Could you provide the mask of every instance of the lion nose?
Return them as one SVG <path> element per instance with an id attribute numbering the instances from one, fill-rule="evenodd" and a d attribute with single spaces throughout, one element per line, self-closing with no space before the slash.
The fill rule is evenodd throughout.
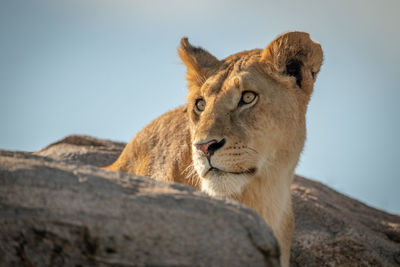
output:
<path id="1" fill-rule="evenodd" d="M 225 142 L 226 142 L 224 138 L 222 140 L 218 142 L 216 139 L 203 143 L 195 144 L 195 147 L 199 150 L 209 159 L 214 153 L 216 151 L 224 146 Z"/>

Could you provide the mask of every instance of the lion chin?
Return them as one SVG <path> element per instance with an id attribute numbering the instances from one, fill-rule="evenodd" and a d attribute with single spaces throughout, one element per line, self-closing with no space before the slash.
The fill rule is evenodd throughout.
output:
<path id="1" fill-rule="evenodd" d="M 226 157 L 223 153 L 221 157 L 219 153 L 209 158 L 205 157 L 202 152 L 194 152 L 193 156 L 194 168 L 198 175 L 201 181 L 201 190 L 207 194 L 214 197 L 234 197 L 240 195 L 244 187 L 250 182 L 252 178 L 257 172 L 257 168 L 244 167 L 246 165 L 250 165 L 250 163 L 244 164 L 243 159 L 237 159 L 238 163 L 232 165 L 229 163 L 235 162 L 235 158 L 231 156 Z"/>
<path id="2" fill-rule="evenodd" d="M 201 190 L 211 196 L 216 197 L 216 196 L 221 197 L 228 197 L 238 195 L 242 192 L 243 188 L 249 183 L 251 178 L 245 173 L 231 173 L 218 170 L 209 170 L 205 177 L 201 176 L 202 181 L 201 184 Z"/>

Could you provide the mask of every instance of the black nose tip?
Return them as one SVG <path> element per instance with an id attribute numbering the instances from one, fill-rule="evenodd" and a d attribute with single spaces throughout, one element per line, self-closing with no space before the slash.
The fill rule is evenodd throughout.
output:
<path id="1" fill-rule="evenodd" d="M 226 141 L 224 140 L 226 139 L 222 139 L 221 141 L 212 140 L 204 143 L 199 144 L 195 144 L 196 148 L 201 151 L 202 151 L 204 155 L 208 158 L 210 158 L 214 153 L 214 152 L 223 147 Z"/>

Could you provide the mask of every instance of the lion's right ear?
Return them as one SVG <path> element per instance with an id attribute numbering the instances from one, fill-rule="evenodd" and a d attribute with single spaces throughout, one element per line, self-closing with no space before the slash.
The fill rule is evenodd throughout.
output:
<path id="1" fill-rule="evenodd" d="M 193 85 L 194 86 L 198 87 L 202 85 L 207 78 L 211 69 L 219 63 L 219 60 L 201 47 L 195 47 L 190 44 L 187 37 L 183 37 L 181 40 L 181 44 L 178 50 L 178 54 L 182 61 L 185 65 L 187 69 L 187 74 L 186 78 L 190 89 Z"/>

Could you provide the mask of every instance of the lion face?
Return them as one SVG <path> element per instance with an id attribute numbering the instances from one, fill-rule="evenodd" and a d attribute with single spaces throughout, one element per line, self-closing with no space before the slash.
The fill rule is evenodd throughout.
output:
<path id="1" fill-rule="evenodd" d="M 279 170 L 294 171 L 305 140 L 305 115 L 313 84 L 322 62 L 322 53 L 319 46 L 301 33 L 289 33 L 285 40 L 285 35 L 279 37 L 264 50 L 254 50 L 237 54 L 220 61 L 201 48 L 193 47 L 183 38 L 179 54 L 188 68 L 189 93 L 187 98 L 191 129 L 193 166 L 201 180 L 201 189 L 211 195 L 231 196 L 240 193 L 247 184 L 257 179 L 266 179 L 269 173 L 274 173 Z M 304 53 L 292 52 L 288 37 L 294 39 L 296 46 Z M 310 58 L 318 63 L 309 67 Z M 306 38 L 304 47 L 299 46 L 299 42 Z M 285 53 L 289 55 L 283 59 L 278 57 Z M 290 52 L 296 56 L 289 58 Z M 319 63 L 314 54 L 320 57 Z M 314 50 L 308 47 L 313 46 Z"/>

